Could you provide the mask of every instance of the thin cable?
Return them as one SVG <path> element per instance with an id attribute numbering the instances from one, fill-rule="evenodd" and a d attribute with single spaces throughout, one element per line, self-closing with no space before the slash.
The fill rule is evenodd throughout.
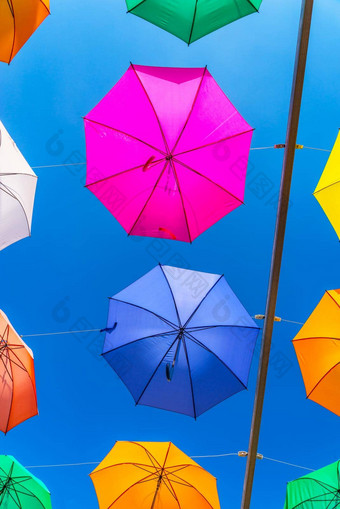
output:
<path id="1" fill-rule="evenodd" d="M 238 456 L 238 453 L 226 453 L 226 454 L 208 455 L 191 456 L 192 459 L 207 458 L 216 458 L 232 456 Z"/>
<path id="2" fill-rule="evenodd" d="M 59 335 L 78 334 L 87 333 L 98 332 L 102 332 L 106 329 L 104 328 L 97 328 L 99 329 L 77 330 L 73 331 L 73 330 L 70 331 L 52 332 L 45 333 L 31 334 L 20 335 L 21 338 L 30 338 L 37 337 L 54 336 Z M 284 322 L 299 325 L 305 325 L 303 324 L 305 323 L 296 321 L 288 320 L 280 318 L 279 322 Z M 253 319 L 260 319 L 255 317 L 257 316 L 252 316 Z"/>
<path id="3" fill-rule="evenodd" d="M 293 321 L 284 319 L 281 319 L 282 322 L 291 323 L 291 324 L 304 325 L 304 323 L 302 322 Z"/>
<path id="4" fill-rule="evenodd" d="M 29 469 L 44 468 L 63 468 L 67 467 L 90 466 L 96 466 L 100 464 L 100 462 L 83 462 L 79 463 L 60 464 L 40 465 L 36 465 L 26 466 L 25 468 Z M 313 472 L 316 470 L 307 467 L 287 462 L 267 457 L 263 457 L 263 459 L 269 461 L 300 469 L 309 471 Z M 193 456 L 189 456 L 193 459 L 209 459 L 236 456 L 240 457 L 238 453 L 224 453 L 226 454 L 205 455 Z"/>
<path id="5" fill-rule="evenodd" d="M 88 163 L 84 162 L 81 162 L 77 163 L 71 163 L 59 164 L 51 165 L 33 166 L 30 168 L 35 169 L 53 168 L 64 167 L 84 165 Z M 306 149 L 311 150 L 325 152 L 329 153 L 332 151 L 329 149 L 318 148 L 314 147 L 302 146 L 302 149 Z M 274 146 L 268 146 L 264 147 L 254 147 L 250 148 L 251 151 L 260 150 L 267 150 L 274 149 L 272 150 L 278 149 Z"/>
<path id="6" fill-rule="evenodd" d="M 315 471 L 315 469 L 311 469 L 307 467 L 302 466 L 294 464 L 279 460 L 273 459 L 274 458 L 263 457 L 263 459 L 277 463 L 283 464 L 289 466 L 301 469 L 313 472 Z"/>
<path id="7" fill-rule="evenodd" d="M 90 330 L 86 330 L 70 331 L 56 332 L 46 333 L 32 334 L 22 335 L 20 336 L 21 338 L 34 337 L 51 336 L 58 335 L 75 334 L 82 333 L 96 332 L 100 332 L 104 329 L 92 329 Z"/>
<path id="8" fill-rule="evenodd" d="M 258 147 L 250 148 L 251 151 L 256 150 L 264 150 L 273 149 L 276 147 L 272 146 L 267 146 L 269 147 Z"/>
<path id="9" fill-rule="evenodd" d="M 52 165 L 38 166 L 34 166 L 30 168 L 34 169 L 53 168 L 60 167 L 75 166 L 82 165 L 86 165 L 86 162 L 82 162 L 78 163 L 74 163 L 60 164 Z"/>
<path id="10" fill-rule="evenodd" d="M 28 469 L 43 468 L 58 468 L 69 467 L 84 466 L 99 465 L 100 462 L 83 462 L 83 463 L 64 464 L 44 465 L 40 465 L 26 466 L 24 467 Z"/>
<path id="11" fill-rule="evenodd" d="M 304 146 L 305 149 L 317 151 L 327 152 L 330 153 L 331 151 L 332 150 L 326 149 L 311 147 Z"/>

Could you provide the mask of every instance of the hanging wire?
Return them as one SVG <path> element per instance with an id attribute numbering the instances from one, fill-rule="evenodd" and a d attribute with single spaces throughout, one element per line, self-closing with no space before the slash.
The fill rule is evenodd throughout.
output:
<path id="1" fill-rule="evenodd" d="M 291 323 L 291 324 L 304 325 L 304 323 L 302 322 L 293 321 L 291 320 L 281 319 L 282 322 Z"/>
<path id="2" fill-rule="evenodd" d="M 96 466 L 100 464 L 100 462 L 82 462 L 78 463 L 73 463 L 41 465 L 36 465 L 26 466 L 25 468 L 29 469 L 48 468 L 63 468 L 68 467 L 91 466 Z M 205 455 L 193 456 L 189 456 L 193 459 L 211 459 L 227 457 L 233 456 L 244 457 L 248 454 L 246 453 L 226 453 L 224 454 Z M 300 469 L 312 472 L 316 470 L 307 467 L 275 459 L 267 457 L 260 455 L 260 458 L 264 460 L 273 462 Z"/>
<path id="3" fill-rule="evenodd" d="M 62 335 L 71 334 L 90 333 L 91 332 L 101 332 L 104 330 L 102 329 L 91 329 L 89 330 L 67 331 L 59 332 L 42 333 L 34 334 L 20 335 L 21 339 L 22 338 L 41 337 L 46 336 Z"/>
<path id="4" fill-rule="evenodd" d="M 263 457 L 263 459 L 269 461 L 282 464 L 293 467 L 309 471 L 313 472 L 316 470 L 310 468 L 294 464 L 279 460 L 271 458 L 265 457 Z"/>
<path id="5" fill-rule="evenodd" d="M 326 152 L 330 153 L 332 151 L 328 149 L 318 148 L 304 146 L 305 149 L 317 151 Z"/>
<path id="6" fill-rule="evenodd" d="M 87 165 L 86 161 L 83 162 L 73 163 L 58 164 L 50 165 L 33 166 L 30 168 L 35 169 L 56 168 L 63 167 L 78 166 Z M 302 145 L 300 145 L 299 148 L 316 151 L 318 151 L 330 153 L 331 151 L 330 149 L 326 149 L 314 147 L 310 147 Z M 280 147 L 272 145 L 274 146 L 258 147 L 254 147 L 250 148 L 251 151 L 262 150 L 278 149 Z M 284 146 L 281 147 L 284 148 Z"/>
<path id="7" fill-rule="evenodd" d="M 62 335 L 77 334 L 97 332 L 104 332 L 107 330 L 104 328 L 99 328 L 97 329 L 75 330 L 55 332 L 40 333 L 20 335 L 21 338 L 29 338 L 40 337 L 55 336 Z M 276 317 L 275 321 L 280 322 L 284 322 L 299 325 L 304 325 L 303 322 L 294 321 Z M 251 318 L 259 320 L 264 320 L 266 315 L 255 315 Z"/>
<path id="8" fill-rule="evenodd" d="M 34 166 L 30 168 L 34 169 L 53 168 L 59 167 L 76 166 L 82 165 L 86 165 L 86 162 L 82 162 L 78 163 L 74 163 L 58 164 L 52 165 L 38 166 Z"/>

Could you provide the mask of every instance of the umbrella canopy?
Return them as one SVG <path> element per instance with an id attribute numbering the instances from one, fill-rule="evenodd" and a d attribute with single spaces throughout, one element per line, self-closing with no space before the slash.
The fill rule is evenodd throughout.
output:
<path id="1" fill-rule="evenodd" d="M 29 418 L 38 414 L 37 405 L 33 353 L 22 340 L 13 328 L 5 314 L 0 309 L 0 419 L 0 430 L 6 433 L 11 429 Z"/>
<path id="2" fill-rule="evenodd" d="M 96 490 L 100 509 L 107 509 L 111 508 L 124 509 L 216 509 L 220 508 L 215 478 L 171 443 L 133 442 L 117 442 L 111 451 L 97 468 L 90 475 Z"/>
<path id="3" fill-rule="evenodd" d="M 253 129 L 247 123 L 233 106 L 206 69 L 158 68 L 131 65 L 127 72 L 112 90 L 85 118 L 85 125 L 87 148 L 87 188 L 92 191 L 117 219 L 129 235 L 158 237 L 190 242 L 216 222 L 243 203 L 247 165 Z"/>
<path id="4" fill-rule="evenodd" d="M 9 64 L 14 57 L 34 32 L 50 13 L 49 8 L 50 0 L 2 0 L 0 3 L 0 60 Z"/>
<path id="5" fill-rule="evenodd" d="M 140 279 L 110 299 L 108 325 L 103 352 L 104 357 L 128 388 L 137 404 L 151 406 L 196 417 L 237 392 L 246 389 L 252 357 L 259 329 L 232 291 L 223 276 L 159 265 Z"/>
<path id="6" fill-rule="evenodd" d="M 340 507 L 340 476 L 339 461 L 332 464 L 289 483 L 288 482 L 286 500 L 284 509 L 334 509 Z"/>
<path id="7" fill-rule="evenodd" d="M 126 0 L 128 11 L 160 27 L 181 39 L 189 44 L 222 27 L 252 13 L 257 13 L 263 0 L 200 0 L 199 2 L 196 0 Z"/>
<path id="8" fill-rule="evenodd" d="M 16 460 L 11 456 L 0 455 L 0 506 L 6 509 L 51 509 L 50 493 L 44 484 L 34 476 Z"/>
<path id="9" fill-rule="evenodd" d="M 28 164 L 5 129 L 4 125 L 0 121 L 0 250 L 19 240 L 31 235 L 31 226 L 35 193 L 37 181 L 37 177 Z"/>
<path id="10" fill-rule="evenodd" d="M 340 416 L 340 290 L 332 290 L 326 292 L 324 296 L 314 311 L 293 341 L 294 346 L 302 373 L 308 398 Z"/>
<path id="11" fill-rule="evenodd" d="M 318 184 L 315 190 L 314 195 L 331 223 L 340 240 L 340 131 L 339 133 L 334 146 L 329 158 L 326 166 Z"/>

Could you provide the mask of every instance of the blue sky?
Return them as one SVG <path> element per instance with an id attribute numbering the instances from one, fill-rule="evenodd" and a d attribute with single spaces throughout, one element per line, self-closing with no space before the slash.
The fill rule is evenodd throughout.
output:
<path id="1" fill-rule="evenodd" d="M 297 0 L 264 0 L 261 11 L 207 37 L 187 48 L 183 42 L 131 15 L 127 15 L 124 0 L 101 0 L 99 8 L 93 0 L 52 1 L 52 13 L 10 65 L 0 64 L 0 118 L 32 166 L 61 164 L 86 158 L 82 117 L 106 94 L 132 62 L 145 65 L 206 66 L 247 121 L 256 128 L 253 148 L 284 143 L 300 7 Z M 251 315 L 264 312 L 283 151 L 252 151 L 244 206 L 222 220 L 191 244 L 130 238 L 96 198 L 84 188 L 85 167 L 37 169 L 39 178 L 35 207 L 32 237 L 1 251 L 0 305 L 20 334 L 105 327 L 108 299 L 159 262 L 223 274 Z M 51 336 L 26 340 L 35 353 L 38 396 L 40 414 L 0 438 L 1 452 L 14 455 L 23 465 L 34 465 L 101 461 L 117 440 L 171 441 L 190 455 L 219 454 L 247 450 L 258 359 L 254 359 L 248 392 L 244 391 L 195 420 L 146 407 L 135 407 L 132 398 L 114 373 L 98 355 L 102 338 L 94 334 L 82 336 Z M 304 321 L 327 289 L 339 288 L 339 242 L 312 193 L 328 157 L 325 153 L 304 150 L 297 152 L 277 314 L 291 320 Z M 280 323 L 275 328 L 259 451 L 264 455 L 317 469 L 339 458 L 339 418 L 305 398 L 305 390 L 291 343 L 298 326 Z M 298 143 L 314 147 L 331 148 L 340 126 L 339 65 L 340 41 L 339 37 L 340 3 L 336 0 L 316 0 Z M 31 470 L 51 489 L 54 509 L 93 508 L 98 506 L 89 474 L 90 466 Z M 257 463 L 252 508 L 282 508 L 286 482 L 304 474 L 302 470 L 264 461 Z M 237 457 L 201 460 L 201 464 L 217 477 L 222 508 L 239 508 L 246 460 Z"/>

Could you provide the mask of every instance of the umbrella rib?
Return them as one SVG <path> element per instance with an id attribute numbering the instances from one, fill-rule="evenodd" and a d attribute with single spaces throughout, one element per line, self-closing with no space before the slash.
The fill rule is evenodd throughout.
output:
<path id="1" fill-rule="evenodd" d="M 146 0 L 141 0 L 141 2 L 136 5 L 131 9 L 126 12 L 128 13 L 132 13 L 133 11 L 134 10 L 138 7 L 144 3 L 145 3 Z"/>
<path id="2" fill-rule="evenodd" d="M 316 337 L 300 338 L 292 340 L 293 343 L 301 341 L 316 340 L 331 340 L 340 341 L 340 338 L 331 337 L 327 337 L 324 336 L 320 337 Z"/>
<path id="3" fill-rule="evenodd" d="M 143 164 L 138 166 L 124 170 L 121 171 L 113 175 L 108 176 L 93 182 L 84 186 L 87 188 L 91 188 L 90 187 L 96 184 L 101 183 L 122 175 L 126 173 L 134 171 L 145 167 L 145 164 Z M 159 159 L 151 162 L 148 166 L 150 168 L 155 166 L 165 159 L 163 158 Z"/>
<path id="4" fill-rule="evenodd" d="M 22 483 L 28 481 L 32 480 L 32 478 L 27 478 L 23 480 L 18 482 L 16 482 L 14 483 L 12 479 L 11 484 L 15 492 L 20 494 L 34 498 L 44 507 L 42 503 L 38 497 L 30 490 L 26 487 L 22 485 Z M 14 486 L 17 484 L 24 490 L 26 490 L 26 492 L 22 491 L 20 491 Z M 21 504 L 19 497 L 18 498 L 18 499 Z"/>
<path id="5" fill-rule="evenodd" d="M 12 0 L 8 0 L 7 2 L 9 6 L 13 19 L 13 39 L 12 46 L 9 59 L 9 62 L 11 62 L 13 55 L 14 48 L 16 37 L 16 26 L 15 17 L 14 8 Z"/>
<path id="6" fill-rule="evenodd" d="M 166 479 L 170 486 L 170 489 L 169 487 L 165 481 L 163 479 L 163 483 L 166 487 L 172 496 L 173 496 L 177 503 L 179 509 L 181 509 L 181 506 L 178 497 L 174 488 L 168 476 L 166 469 L 164 471 L 164 475 L 166 478 Z"/>
<path id="7" fill-rule="evenodd" d="M 34 381 L 26 367 L 19 358 L 16 353 L 12 350 L 11 351 L 11 352 L 16 358 L 21 365 L 22 363 L 22 366 L 20 366 L 16 363 L 13 361 L 9 361 L 12 362 L 19 367 L 24 370 L 27 374 L 31 384 L 34 397 L 35 405 L 37 409 L 38 404 L 37 402 L 37 398 Z M 33 415 L 37 415 L 37 412 L 36 414 Z"/>
<path id="8" fill-rule="evenodd" d="M 152 190 L 150 195 L 146 201 L 142 209 L 137 217 L 128 234 L 129 236 L 131 235 L 134 228 L 135 228 L 143 213 L 152 197 L 165 171 L 168 164 L 168 161 L 166 161 L 164 166 Z"/>
<path id="9" fill-rule="evenodd" d="M 255 129 L 252 128 L 247 130 L 240 133 L 234 134 L 226 137 L 214 142 L 208 143 L 204 145 L 197 147 L 181 152 L 174 154 L 174 158 L 176 158 L 181 155 L 184 155 L 189 153 L 216 145 L 217 145 L 224 142 L 244 135 L 254 131 Z"/>
<path id="10" fill-rule="evenodd" d="M 8 356 L 4 353 L 0 353 L 1 357 L 4 357 L 9 360 L 9 362 L 13 363 L 16 366 L 24 371 L 28 373 L 27 369 L 19 364 L 13 360 Z"/>
<path id="11" fill-rule="evenodd" d="M 130 466 L 134 466 L 141 469 L 146 471 L 147 470 L 141 467 L 145 467 L 158 469 L 158 467 L 153 465 L 152 466 L 148 465 L 145 465 L 141 463 L 128 462 L 125 462 L 121 463 L 117 463 L 113 465 L 110 465 L 106 467 L 100 468 L 100 464 L 95 471 L 90 474 L 90 475 L 94 475 L 103 471 L 108 470 L 113 468 L 127 465 Z M 133 442 L 129 442 L 135 445 L 140 445 L 138 444 Z M 155 474 L 153 472 L 149 472 L 147 473 L 153 474 Z"/>
<path id="12" fill-rule="evenodd" d="M 337 362 L 332 368 L 328 370 L 325 374 L 319 381 L 312 389 L 307 395 L 307 400 L 315 390 L 323 381 L 334 369 L 340 365 L 340 362 Z"/>
<path id="13" fill-rule="evenodd" d="M 179 327 L 181 327 L 181 320 L 180 318 L 178 309 L 172 289 L 168 280 L 166 276 L 163 268 L 161 264 L 159 264 L 160 267 L 163 275 L 165 279 L 172 297 L 172 298 L 175 308 L 178 321 Z"/>
<path id="14" fill-rule="evenodd" d="M 111 509 L 112 506 L 125 495 L 126 495 L 126 493 L 137 485 L 145 481 L 149 478 L 155 475 L 156 474 L 152 474 L 141 479 L 130 486 L 122 493 L 109 505 L 107 509 Z"/>
<path id="15" fill-rule="evenodd" d="M 194 310 L 184 325 L 184 328 L 186 328 L 192 319 L 195 314 L 198 310 L 203 302 L 208 296 L 211 292 L 221 280 L 224 276 L 225 275 L 221 275 L 218 279 L 208 291 Z"/>
<path id="16" fill-rule="evenodd" d="M 196 19 L 198 3 L 198 0 L 196 0 L 195 5 L 193 19 L 190 32 L 188 43 L 188 45 L 190 45 L 192 37 L 194 26 Z"/>
<path id="17" fill-rule="evenodd" d="M 11 399 L 8 415 L 6 426 L 6 432 L 4 433 L 7 433 L 9 425 L 12 409 L 14 395 L 13 384 L 14 384 L 13 379 L 13 373 L 11 365 L 11 363 L 8 364 L 10 364 L 11 378 L 12 382 Z"/>
<path id="18" fill-rule="evenodd" d="M 164 360 L 166 356 L 170 351 L 178 339 L 176 338 L 170 346 L 160 361 L 153 373 L 136 402 L 136 405 L 138 405 L 141 399 L 145 393 L 148 388 L 154 377 Z"/>
<path id="19" fill-rule="evenodd" d="M 254 8 L 256 12 L 259 12 L 259 8 L 258 10 L 254 4 L 253 4 L 251 0 L 246 0 L 251 6 L 252 7 Z"/>
<path id="20" fill-rule="evenodd" d="M 213 507 L 203 494 L 193 485 L 187 481 L 185 481 L 187 484 L 187 486 L 193 489 L 203 498 L 210 507 L 212 509 L 213 509 Z M 174 475 L 174 476 L 183 481 L 179 476 Z"/>
<path id="21" fill-rule="evenodd" d="M 139 138 L 127 133 L 127 132 L 123 131 L 108 125 L 101 122 L 90 119 L 88 117 L 84 117 L 84 120 L 96 124 L 124 135 L 145 145 L 155 150 L 165 156 L 166 156 L 166 152 L 163 151 L 158 148 Z"/>
<path id="22" fill-rule="evenodd" d="M 170 164 L 170 166 L 172 166 L 173 171 L 177 185 L 179 193 L 181 200 L 183 210 L 185 218 L 186 225 L 189 239 L 189 242 L 192 243 L 192 239 L 191 237 L 190 230 L 189 226 L 188 219 L 184 203 L 184 199 L 182 194 L 180 185 L 178 177 L 173 160 L 172 160 Z"/>
<path id="23" fill-rule="evenodd" d="M 169 325 L 174 328 L 174 331 L 177 331 L 178 327 L 170 321 L 166 319 L 154 312 L 136 304 L 131 303 L 126 301 L 121 300 L 114 297 L 110 297 L 109 299 L 112 300 L 138 308 L 143 310 L 157 317 L 162 321 L 168 325 Z"/>
<path id="24" fill-rule="evenodd" d="M 197 174 L 198 175 L 218 187 L 225 192 L 234 199 L 238 201 L 241 204 L 245 204 L 242 200 L 238 198 L 223 187 L 216 182 L 212 180 L 208 177 L 199 172 L 186 164 L 175 158 L 174 159 L 175 161 L 182 166 L 186 168 L 190 171 Z"/>
<path id="25" fill-rule="evenodd" d="M 27 176 L 33 178 L 38 179 L 38 176 L 34 174 L 26 173 L 15 172 L 11 173 L 4 173 L 0 172 L 0 176 Z"/>
<path id="26" fill-rule="evenodd" d="M 135 74 L 152 108 L 156 118 L 163 139 L 164 145 L 168 153 L 169 153 L 169 148 L 161 123 L 154 106 L 149 95 L 148 94 L 146 89 L 143 84 L 141 79 L 138 74 L 133 64 L 131 62 L 131 67 Z"/>
<path id="27" fill-rule="evenodd" d="M 335 492 L 336 488 L 320 480 L 309 477 L 302 477 L 304 478 L 297 479 L 294 481 L 291 482 L 296 483 L 300 483 L 306 481 L 306 480 L 311 481 L 316 483 L 325 489 L 331 494 Z M 317 495 L 316 497 L 312 497 L 315 498 L 322 495 Z"/>
<path id="28" fill-rule="evenodd" d="M 299 507 L 307 502 L 314 502 L 312 501 L 321 502 L 329 502 L 326 500 L 322 500 L 324 499 L 318 500 L 317 499 L 319 498 L 326 495 L 327 494 L 321 494 L 306 500 L 304 500 L 300 502 L 295 506 L 292 508 L 295 509 L 299 508 Z M 331 503 L 333 502 L 335 497 L 334 496 L 333 499 L 332 498 Z M 334 492 L 331 492 L 330 495 L 334 494 Z M 335 491 L 335 496 L 336 496 L 337 493 Z M 325 509 L 327 509 L 326 507 Z"/>
<path id="29" fill-rule="evenodd" d="M 4 354 L 0 354 L 0 358 L 4 366 L 7 373 L 10 378 L 10 379 L 13 383 L 13 379 L 10 371 L 9 371 L 7 366 L 4 360 L 3 359 Z M 5 356 L 6 360 L 7 359 L 9 358 Z M 10 365 L 10 362 L 9 363 Z"/>
<path id="30" fill-rule="evenodd" d="M 317 190 L 319 191 L 314 191 L 313 196 L 314 194 L 314 196 L 322 191 L 323 191 L 335 185 L 340 183 L 340 179 L 339 181 L 337 181 L 324 187 L 324 188 Z"/>
<path id="31" fill-rule="evenodd" d="M 42 5 L 43 5 L 46 10 L 47 10 L 48 14 L 52 14 L 51 13 L 49 9 L 42 0 L 39 0 Z"/>
<path id="32" fill-rule="evenodd" d="M 24 214 L 24 216 L 26 220 L 29 237 L 31 235 L 31 231 L 28 218 L 24 207 L 22 203 L 21 202 L 9 188 L 5 184 L 1 183 L 0 184 L 0 192 L 2 191 L 7 194 L 18 202 Z"/>
<path id="33" fill-rule="evenodd" d="M 175 331 L 171 331 L 169 332 L 161 333 L 153 335 L 147 336 L 131 341 L 130 342 L 111 349 L 101 354 L 102 355 L 104 356 L 112 352 L 131 345 L 144 340 L 153 338 L 160 337 L 164 336 L 177 334 L 177 332 Z"/>
<path id="34" fill-rule="evenodd" d="M 195 342 L 204 349 L 206 350 L 219 360 L 231 373 L 240 383 L 245 388 L 243 389 L 247 389 L 247 387 L 246 386 L 234 372 L 217 354 L 204 344 L 200 342 L 197 338 L 189 333 L 186 332 L 186 333 L 191 341 Z"/>
<path id="35" fill-rule="evenodd" d="M 340 307 L 340 306 L 337 301 L 333 298 L 329 291 L 326 291 L 326 292 L 328 295 L 337 306 L 339 309 Z"/>
<path id="36" fill-rule="evenodd" d="M 202 86 L 203 81 L 205 77 L 207 70 L 207 66 L 206 66 L 203 71 L 202 76 L 195 95 L 192 105 L 184 125 L 171 152 L 173 154 L 175 150 L 178 145 L 181 138 L 187 126 L 197 101 L 198 96 Z"/>
<path id="37" fill-rule="evenodd" d="M 130 441 L 130 443 L 135 445 L 143 449 L 146 453 L 152 464 L 154 468 L 161 468 L 161 465 L 145 446 L 144 447 L 141 443 L 137 442 Z M 158 467 L 155 465 L 156 463 L 158 466 Z"/>
<path id="38" fill-rule="evenodd" d="M 221 324 L 219 325 L 204 326 L 198 327 L 189 327 L 185 330 L 188 330 L 188 328 L 190 332 L 199 332 L 216 328 L 238 328 L 245 329 L 260 330 L 260 328 L 255 326 L 256 327 L 250 326 L 235 325 L 229 324 L 231 325 L 223 325 Z"/>
<path id="39" fill-rule="evenodd" d="M 195 420 L 197 417 L 196 406 L 194 392 L 193 382 L 191 372 L 189 357 L 187 349 L 186 342 L 184 336 L 183 336 L 182 340 L 184 348 L 186 359 L 187 364 L 188 368 L 188 372 L 190 381 L 191 390 L 193 407 L 194 416 Z"/>

